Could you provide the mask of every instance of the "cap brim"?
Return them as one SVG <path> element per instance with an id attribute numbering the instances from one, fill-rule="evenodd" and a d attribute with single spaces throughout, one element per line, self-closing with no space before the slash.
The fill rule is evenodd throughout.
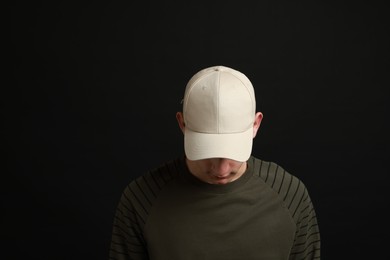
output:
<path id="1" fill-rule="evenodd" d="M 245 131 L 245 132 L 229 134 L 212 134 L 193 132 L 186 127 L 184 137 L 184 145 L 186 157 L 191 160 L 197 160 L 213 158 L 225 158 L 243 162 L 248 160 L 252 151 L 253 137 L 253 129 L 252 127 Z"/>

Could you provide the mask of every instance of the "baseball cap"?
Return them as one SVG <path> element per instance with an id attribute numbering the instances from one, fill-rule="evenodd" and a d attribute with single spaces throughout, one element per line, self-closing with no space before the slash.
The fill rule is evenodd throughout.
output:
<path id="1" fill-rule="evenodd" d="M 256 110 L 256 105 L 254 89 L 249 79 L 242 73 L 229 67 L 223 66 L 213 66 L 201 70 L 191 77 L 186 86 L 183 102 L 183 115 L 185 124 L 184 139 L 184 146 L 186 157 L 191 160 L 198 160 L 210 158 L 226 158 L 243 162 L 249 158 L 252 150 L 253 138 L 253 128 Z"/>

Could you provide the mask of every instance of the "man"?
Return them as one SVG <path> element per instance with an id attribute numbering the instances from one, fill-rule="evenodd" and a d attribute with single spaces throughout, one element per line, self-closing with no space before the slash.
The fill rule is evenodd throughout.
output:
<path id="1" fill-rule="evenodd" d="M 176 114 L 178 124 L 184 135 L 184 156 L 168 162 L 133 180 L 124 190 L 118 205 L 113 227 L 110 255 L 110 259 L 161 259 L 165 260 L 238 259 L 242 260 L 261 259 L 320 259 L 320 238 L 315 211 L 305 185 L 296 177 L 288 173 L 277 164 L 261 160 L 251 155 L 253 139 L 256 135 L 263 117 L 262 113 L 256 111 L 255 93 L 251 81 L 242 73 L 226 66 L 215 66 L 201 70 L 192 77 L 186 87 L 183 102 L 183 111 Z"/>

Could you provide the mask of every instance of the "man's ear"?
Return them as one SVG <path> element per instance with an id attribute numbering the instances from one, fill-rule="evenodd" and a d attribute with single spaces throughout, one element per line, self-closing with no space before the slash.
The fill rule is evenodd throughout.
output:
<path id="1" fill-rule="evenodd" d="M 184 135 L 185 126 L 183 113 L 181 112 L 177 112 L 176 114 L 176 118 L 179 126 L 181 130 L 183 133 Z"/>
<path id="2" fill-rule="evenodd" d="M 256 136 L 261 124 L 263 118 L 263 114 L 261 112 L 257 112 L 255 115 L 255 118 L 253 130 L 253 138 L 255 138 L 255 136 Z"/>

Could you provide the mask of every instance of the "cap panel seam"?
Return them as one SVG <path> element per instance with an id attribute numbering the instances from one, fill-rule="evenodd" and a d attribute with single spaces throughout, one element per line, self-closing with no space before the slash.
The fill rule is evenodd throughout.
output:
<path id="1" fill-rule="evenodd" d="M 220 95 L 220 91 L 221 83 L 220 84 L 221 76 L 221 71 L 218 71 L 218 79 L 217 98 L 218 96 L 217 103 L 217 112 L 216 110 L 217 116 L 217 131 L 219 135 L 221 133 L 220 126 L 220 97 L 221 99 Z"/>

